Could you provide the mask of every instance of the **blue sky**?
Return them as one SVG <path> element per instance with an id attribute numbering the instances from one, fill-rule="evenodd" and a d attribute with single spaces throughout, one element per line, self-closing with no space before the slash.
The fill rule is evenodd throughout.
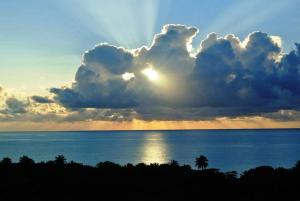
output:
<path id="1" fill-rule="evenodd" d="M 35 91 L 47 87 L 61 85 L 73 79 L 74 73 L 79 65 L 81 56 L 84 51 L 91 48 L 97 43 L 104 42 L 134 48 L 143 45 L 149 45 L 153 34 L 158 33 L 164 24 L 173 23 L 178 23 L 196 26 L 201 30 L 193 45 L 198 46 L 201 40 L 210 32 L 216 32 L 221 35 L 233 33 L 242 38 L 254 30 L 260 30 L 273 35 L 278 35 L 283 38 L 285 50 L 289 50 L 293 47 L 293 43 L 300 40 L 300 17 L 298 13 L 300 9 L 300 3 L 296 0 L 255 0 L 251 1 L 225 0 L 141 0 L 101 1 L 91 0 L 83 1 L 73 0 L 47 0 L 43 1 L 33 0 L 13 0 L 9 1 L 1 1 L 0 6 L 0 81 L 2 85 L 15 88 L 20 86 L 24 89 Z"/>

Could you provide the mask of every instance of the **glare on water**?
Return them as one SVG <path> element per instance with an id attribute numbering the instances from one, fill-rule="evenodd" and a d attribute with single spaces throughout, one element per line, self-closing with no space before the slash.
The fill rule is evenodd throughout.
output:
<path id="1" fill-rule="evenodd" d="M 165 163 L 169 162 L 168 155 L 169 155 L 168 150 L 168 148 L 164 138 L 163 134 L 159 133 L 153 133 L 149 135 L 145 135 L 144 143 L 142 147 L 142 157 L 141 161 L 142 161 L 147 164 L 154 163 Z"/>

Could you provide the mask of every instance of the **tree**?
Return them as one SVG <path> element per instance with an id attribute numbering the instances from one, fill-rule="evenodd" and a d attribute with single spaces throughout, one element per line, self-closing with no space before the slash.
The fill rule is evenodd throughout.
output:
<path id="1" fill-rule="evenodd" d="M 54 160 L 55 164 L 62 166 L 66 164 L 66 159 L 63 155 L 59 155 L 55 157 L 55 162 Z"/>
<path id="2" fill-rule="evenodd" d="M 297 162 L 295 166 L 294 169 L 300 171 L 300 160 L 298 161 Z"/>
<path id="3" fill-rule="evenodd" d="M 198 157 L 197 156 L 195 163 L 196 163 L 196 167 L 199 169 L 203 170 L 207 168 L 208 164 L 208 160 L 205 156 L 201 155 Z"/>
<path id="4" fill-rule="evenodd" d="M 112 170 L 119 169 L 121 166 L 120 165 L 109 161 L 104 161 L 106 162 L 99 162 L 96 166 L 97 168 L 102 169 Z"/>
<path id="5" fill-rule="evenodd" d="M 175 167 L 179 167 L 179 163 L 175 160 L 171 160 L 169 163 L 170 166 Z"/>
<path id="6" fill-rule="evenodd" d="M 12 163 L 12 160 L 10 158 L 6 157 L 1 160 L 3 161 L 0 161 L 0 165 L 5 167 L 9 167 Z"/>
<path id="7" fill-rule="evenodd" d="M 19 163 L 20 165 L 25 166 L 33 166 L 35 164 L 34 160 L 33 160 L 30 158 L 26 156 L 22 156 L 21 158 L 20 156 Z"/>

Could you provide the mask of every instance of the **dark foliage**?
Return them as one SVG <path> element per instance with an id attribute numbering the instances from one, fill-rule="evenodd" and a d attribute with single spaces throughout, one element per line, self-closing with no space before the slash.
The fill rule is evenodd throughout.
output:
<path id="1" fill-rule="evenodd" d="M 67 162 L 64 156 L 60 155 L 53 161 L 36 163 L 31 159 L 25 156 L 21 157 L 18 163 L 14 163 L 8 158 L 4 158 L 0 163 L 0 201 L 12 200 L 16 201 L 20 200 L 43 201 L 67 201 L 120 200 L 128 200 L 132 201 L 137 200 L 157 201 L 164 200 L 180 200 L 184 201 L 197 200 L 241 200 L 245 201 L 252 200 L 300 200 L 300 161 L 291 169 L 279 168 L 275 169 L 271 167 L 263 166 L 248 170 L 239 175 L 235 171 L 222 173 L 217 169 L 206 169 L 207 159 L 198 161 L 200 170 L 195 170 L 187 165 L 181 165 L 176 161 L 172 161 L 168 164 L 152 164 L 148 165 L 141 163 L 136 165 L 128 164 L 123 166 L 110 162 L 104 162 L 98 163 L 96 167 L 88 166 L 71 161 Z"/>
<path id="2" fill-rule="evenodd" d="M 196 166 L 198 169 L 202 169 L 203 170 L 207 168 L 208 164 L 208 160 L 205 156 L 201 155 L 198 157 L 197 157 L 195 162 Z"/>

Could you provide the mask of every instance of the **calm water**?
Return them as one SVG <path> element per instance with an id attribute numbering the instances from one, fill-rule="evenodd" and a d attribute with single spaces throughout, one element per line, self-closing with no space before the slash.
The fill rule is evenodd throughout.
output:
<path id="1" fill-rule="evenodd" d="M 220 130 L 172 131 L 132 131 L 92 132 L 29 132 L 7 133 L 0 133 L 0 157 L 10 157 L 16 162 L 21 155 L 27 155 L 37 161 L 49 160 L 60 154 L 65 155 L 67 159 L 87 164 L 94 165 L 98 162 L 108 160 L 122 164 L 131 163 L 135 164 L 140 162 L 151 163 L 165 163 L 173 159 L 178 161 L 182 164 L 189 164 L 193 166 L 195 157 L 201 154 L 206 155 L 209 160 L 209 166 L 219 168 L 224 171 L 229 170 L 234 170 L 241 171 L 253 167 L 263 165 L 290 167 L 294 165 L 296 161 L 300 160 L 300 130 L 294 129 L 285 130 Z"/>

